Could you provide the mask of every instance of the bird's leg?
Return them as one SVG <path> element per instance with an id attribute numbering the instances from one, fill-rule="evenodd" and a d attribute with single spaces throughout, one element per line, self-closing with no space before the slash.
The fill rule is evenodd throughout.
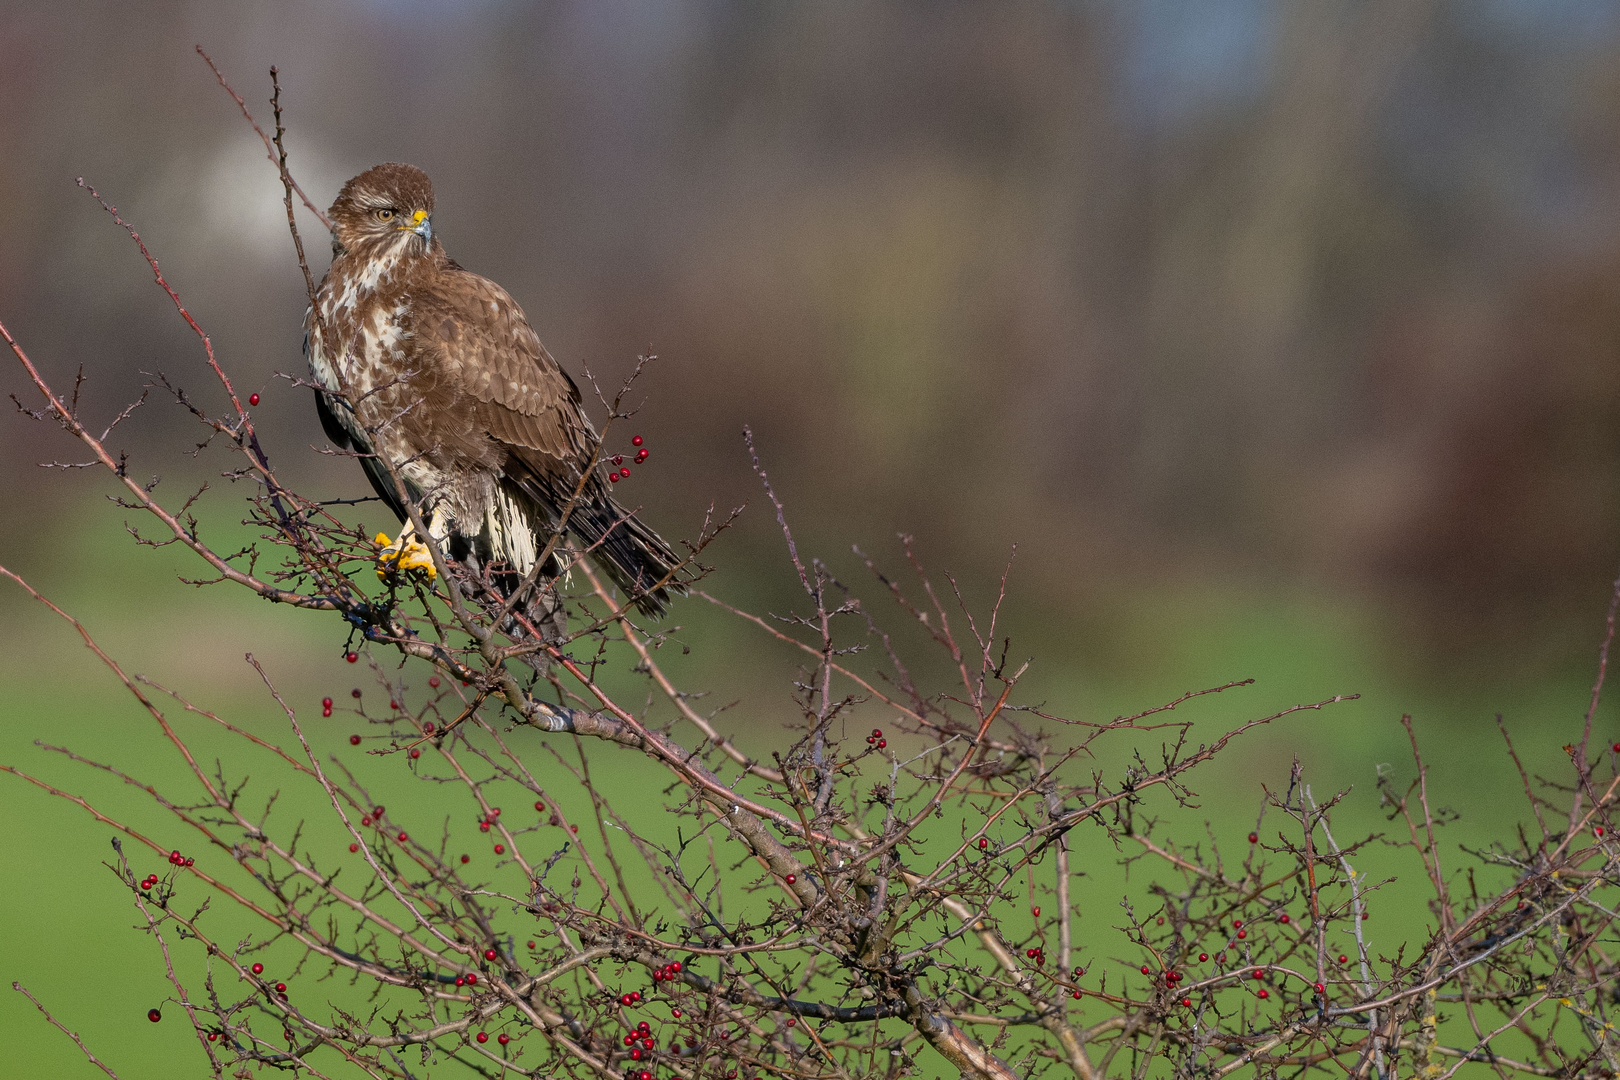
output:
<path id="1" fill-rule="evenodd" d="M 430 579 L 437 575 L 429 549 L 416 539 L 413 522 L 407 520 L 397 540 L 390 542 L 386 534 L 380 532 L 374 539 L 382 548 L 377 559 L 378 564 L 377 571 L 379 578 L 387 581 L 390 575 L 409 570 L 424 570 Z M 443 530 L 442 509 L 436 507 L 429 523 L 429 533 L 437 538 Z"/>

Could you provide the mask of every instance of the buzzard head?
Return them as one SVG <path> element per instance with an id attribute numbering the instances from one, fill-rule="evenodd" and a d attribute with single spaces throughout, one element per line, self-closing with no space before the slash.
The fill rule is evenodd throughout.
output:
<path id="1" fill-rule="evenodd" d="M 431 181 L 421 170 L 408 164 L 386 163 L 374 167 L 348 181 L 329 210 L 335 249 L 367 259 L 390 255 L 425 255 L 434 245 L 431 217 L 434 205 Z"/>

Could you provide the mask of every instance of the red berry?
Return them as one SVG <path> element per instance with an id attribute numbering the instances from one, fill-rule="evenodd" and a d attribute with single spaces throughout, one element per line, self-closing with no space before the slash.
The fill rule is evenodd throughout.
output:
<path id="1" fill-rule="evenodd" d="M 286 993 L 287 989 L 287 984 L 283 982 L 278 982 L 275 987 L 277 993 Z"/>
<path id="2" fill-rule="evenodd" d="M 536 942 L 531 940 L 526 943 L 528 949 L 532 949 L 536 948 Z"/>
<path id="3" fill-rule="evenodd" d="M 1184 1007 L 1190 1007 L 1192 1004 L 1192 999 L 1185 997 L 1181 999 L 1181 1005 Z"/>
<path id="4" fill-rule="evenodd" d="M 494 961 L 497 957 L 497 951 L 493 948 L 489 948 L 484 951 L 484 956 L 487 961 Z"/>
<path id="5" fill-rule="evenodd" d="M 683 968 L 679 961 L 671 962 L 670 969 L 673 971 L 678 973 Z"/>
<path id="6" fill-rule="evenodd" d="M 880 728 L 874 728 L 871 735 L 875 738 L 883 738 L 883 733 Z"/>
<path id="7" fill-rule="evenodd" d="M 322 704 L 323 708 L 331 708 L 333 705 L 333 699 L 329 697 L 322 698 Z"/>
<path id="8" fill-rule="evenodd" d="M 1031 948 L 1026 950 L 1026 957 L 1030 958 L 1034 958 L 1037 953 L 1037 949 Z M 1147 970 L 1145 967 L 1142 972 L 1147 975 Z"/>
<path id="9" fill-rule="evenodd" d="M 1280 917 L 1279 921 L 1283 924 L 1287 924 L 1290 923 L 1290 917 L 1287 913 L 1283 913 Z"/>
<path id="10" fill-rule="evenodd" d="M 162 1018 L 160 1010 L 156 1008 L 153 1008 L 149 1010 L 147 1015 L 150 1022 L 155 1023 L 159 1022 Z"/>
<path id="11" fill-rule="evenodd" d="M 785 883 L 791 886 L 796 883 L 796 876 L 793 874 L 789 874 L 785 876 Z"/>
<path id="12" fill-rule="evenodd" d="M 210 1032 L 207 1037 L 209 1042 L 214 1042 L 218 1040 L 219 1034 L 218 1032 Z"/>
<path id="13" fill-rule="evenodd" d="M 475 973 L 469 973 L 465 976 L 467 985 L 476 985 L 478 982 L 478 975 Z"/>
<path id="14" fill-rule="evenodd" d="M 1258 836 L 1256 832 L 1251 832 L 1248 836 L 1248 841 L 1253 844 L 1258 842 Z"/>
<path id="15" fill-rule="evenodd" d="M 488 832 L 490 828 L 490 822 L 486 820 L 479 822 L 479 829 L 484 832 Z"/>
<path id="16" fill-rule="evenodd" d="M 351 696 L 356 699 L 361 698 L 362 692 L 360 688 L 354 688 L 351 692 Z"/>
<path id="17" fill-rule="evenodd" d="M 638 447 L 643 445 L 643 436 L 637 435 L 632 438 L 632 444 Z"/>
<path id="18" fill-rule="evenodd" d="M 1035 917 L 1039 917 L 1041 913 L 1041 910 L 1039 906 L 1034 906 L 1032 909 L 1032 915 Z"/>
<path id="19" fill-rule="evenodd" d="M 1079 1000 L 1082 996 L 1081 990 L 1075 989 L 1077 990 L 1073 990 L 1071 995 L 1073 999 Z"/>
<path id="20" fill-rule="evenodd" d="M 642 998 L 640 991 L 632 991 L 630 995 L 632 1001 L 639 1002 Z"/>
<path id="21" fill-rule="evenodd" d="M 357 662 L 358 656 L 356 652 L 351 651 L 346 654 L 345 659 L 352 664 Z"/>
<path id="22" fill-rule="evenodd" d="M 646 1021 L 642 1021 L 637 1024 L 636 1032 L 645 1034 L 650 1032 L 650 1024 Z"/>
<path id="23" fill-rule="evenodd" d="M 140 887 L 144 890 L 149 891 L 154 883 L 149 880 L 144 880 L 140 883 Z"/>
<path id="24" fill-rule="evenodd" d="M 644 448 L 637 452 L 635 460 L 638 464 L 645 462 L 649 456 L 649 451 Z"/>
<path id="25" fill-rule="evenodd" d="M 879 739 L 876 745 L 880 749 L 886 748 L 886 740 L 882 739 Z"/>
<path id="26" fill-rule="evenodd" d="M 1616 742 L 1612 748 L 1615 752 L 1620 753 L 1620 742 Z"/>
<path id="27" fill-rule="evenodd" d="M 362 742 L 361 736 L 357 734 L 351 735 L 349 740 L 351 745 L 358 746 Z"/>
<path id="28" fill-rule="evenodd" d="M 680 1008 L 672 1009 L 672 1016 L 678 1020 L 682 1015 Z"/>
<path id="29" fill-rule="evenodd" d="M 408 839 L 408 834 L 402 830 L 397 836 L 397 840 L 402 843 L 406 842 Z"/>
<path id="30" fill-rule="evenodd" d="M 1314 990 L 1319 994 L 1325 993 L 1325 987 L 1323 983 L 1318 982 L 1313 984 Z"/>
<path id="31" fill-rule="evenodd" d="M 610 459 L 613 466 L 618 466 L 622 465 L 624 460 L 622 455 L 615 455 Z"/>
<path id="32" fill-rule="evenodd" d="M 1232 919 L 1232 928 L 1234 930 L 1243 925 L 1243 919 Z"/>
<path id="33" fill-rule="evenodd" d="M 503 844 L 497 843 L 494 847 L 494 854 L 499 855 L 504 854 L 505 849 Z"/>
<path id="34" fill-rule="evenodd" d="M 464 986 L 466 981 L 464 977 L 458 975 L 454 980 L 454 985 L 458 987 Z"/>
<path id="35" fill-rule="evenodd" d="M 250 406 L 258 406 L 260 399 L 260 395 L 257 393 L 252 393 L 249 398 L 249 402 Z"/>
<path id="36" fill-rule="evenodd" d="M 1151 973 L 1149 966 L 1143 965 L 1140 970 L 1143 975 L 1148 975 Z M 1034 952 L 1031 950 L 1031 954 Z"/>
<path id="37" fill-rule="evenodd" d="M 490 812 L 490 818 L 498 818 L 502 812 L 500 807 L 493 807 Z"/>
<path id="38" fill-rule="evenodd" d="M 543 801 L 536 801 L 534 807 L 536 811 L 544 811 L 545 805 Z"/>
<path id="39" fill-rule="evenodd" d="M 251 967 L 251 970 L 254 975 L 261 975 L 264 969 L 264 964 L 255 962 Z"/>
<path id="40" fill-rule="evenodd" d="M 504 1033 L 503 1033 L 498 1036 L 498 1043 L 503 1046 L 508 1044 L 510 1040 L 510 1036 Z"/>
<path id="41" fill-rule="evenodd" d="M 395 700 L 391 699 L 389 703 L 390 708 L 397 711 L 400 707 L 399 703 Z"/>
<path id="42" fill-rule="evenodd" d="M 431 722 L 424 723 L 423 729 L 425 734 L 430 735 L 434 734 L 436 728 L 435 724 Z"/>
<path id="43" fill-rule="evenodd" d="M 1206 962 L 1208 959 L 1208 953 L 1199 953 L 1199 962 Z"/>
<path id="44" fill-rule="evenodd" d="M 372 816 L 380 821 L 385 813 L 385 807 L 381 806 L 377 806 L 372 809 Z"/>
<path id="45" fill-rule="evenodd" d="M 476 1034 L 476 1041 L 481 1044 L 487 1042 L 489 1037 L 487 1033 L 481 1031 Z"/>
<path id="46" fill-rule="evenodd" d="M 787 1026 L 790 1027 L 796 1026 L 796 1017 L 790 1017 L 787 1021 Z"/>
<path id="47" fill-rule="evenodd" d="M 630 1058 L 634 1061 L 640 1061 L 644 1056 L 644 1050 L 638 1046 L 630 1050 Z"/>
<path id="48" fill-rule="evenodd" d="M 621 995 L 620 1001 L 622 1006 L 629 1006 L 632 1002 L 632 998 L 627 994 Z"/>
<path id="49" fill-rule="evenodd" d="M 981 851 L 987 849 L 988 843 L 986 838 L 981 837 L 978 841 L 978 846 Z"/>
<path id="50" fill-rule="evenodd" d="M 421 752 L 419 748 L 412 748 L 409 753 L 409 757 L 412 759 L 416 759 L 420 757 Z"/>
<path id="51" fill-rule="evenodd" d="M 351 843 L 349 846 L 350 853 L 357 853 L 359 850 L 359 845 L 356 843 Z"/>
<path id="52" fill-rule="evenodd" d="M 1597 837 L 1601 837 L 1605 834 L 1602 826 L 1595 826 L 1594 832 Z"/>
<path id="53" fill-rule="evenodd" d="M 1252 977 L 1256 980 L 1261 980 L 1264 976 L 1264 971 L 1260 969 L 1255 969 L 1252 973 Z"/>
<path id="54" fill-rule="evenodd" d="M 329 706 L 323 706 L 322 715 L 324 717 L 330 717 L 332 714 L 332 708 Z"/>
<path id="55" fill-rule="evenodd" d="M 428 685 L 432 688 L 437 688 L 440 684 L 440 678 L 436 675 L 432 675 L 428 681 Z"/>
<path id="56" fill-rule="evenodd" d="M 362 817 L 361 823 L 362 827 L 371 825 L 372 821 L 371 817 L 368 815 Z"/>
<path id="57" fill-rule="evenodd" d="M 616 471 L 610 473 L 608 478 L 611 483 L 617 483 L 620 477 Z"/>
<path id="58" fill-rule="evenodd" d="M 1341 954 L 1337 957 L 1337 961 L 1341 964 L 1348 963 L 1348 958 L 1345 954 Z"/>
<path id="59" fill-rule="evenodd" d="M 1239 930 L 1236 936 L 1239 940 L 1246 939 L 1247 934 L 1247 930 Z"/>
<path id="60" fill-rule="evenodd" d="M 1269 997 L 1269 992 L 1264 987 L 1258 991 L 1258 998 L 1265 999 Z"/>
<path id="61" fill-rule="evenodd" d="M 619 471 L 621 478 L 628 478 L 631 474 L 631 470 L 627 467 L 622 467 Z"/>

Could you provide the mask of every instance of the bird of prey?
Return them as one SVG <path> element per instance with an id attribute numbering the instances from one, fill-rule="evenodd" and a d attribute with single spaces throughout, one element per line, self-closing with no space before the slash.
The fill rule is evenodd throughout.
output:
<path id="1" fill-rule="evenodd" d="M 573 381 L 547 352 L 516 301 L 496 283 L 464 269 L 448 257 L 433 227 L 434 198 L 430 178 L 412 165 L 386 162 L 347 181 L 330 210 L 334 259 L 305 318 L 305 346 L 322 426 L 334 445 L 356 451 L 374 489 L 406 527 L 392 544 L 383 534 L 379 573 L 432 568 L 431 556 L 414 535 L 401 496 L 413 502 L 445 555 L 477 573 L 492 567 L 512 582 L 531 571 L 550 538 L 563 528 L 579 539 L 618 586 L 648 615 L 660 615 L 676 582 L 678 560 L 667 543 L 613 498 L 602 465 L 586 471 L 599 442 Z M 539 574 L 548 583 L 562 568 L 554 554 Z M 401 493 L 384 460 L 403 483 Z M 547 617 L 563 618 L 554 603 Z"/>

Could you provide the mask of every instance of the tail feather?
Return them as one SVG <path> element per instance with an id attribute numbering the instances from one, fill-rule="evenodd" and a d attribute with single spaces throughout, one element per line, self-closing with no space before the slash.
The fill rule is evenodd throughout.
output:
<path id="1" fill-rule="evenodd" d="M 576 505 L 569 519 L 569 527 L 592 551 L 593 556 L 618 586 L 636 599 L 636 606 L 644 614 L 655 617 L 664 613 L 671 592 L 684 593 L 684 589 L 672 576 L 680 560 L 669 546 L 656 532 L 604 492 L 586 502 Z"/>

